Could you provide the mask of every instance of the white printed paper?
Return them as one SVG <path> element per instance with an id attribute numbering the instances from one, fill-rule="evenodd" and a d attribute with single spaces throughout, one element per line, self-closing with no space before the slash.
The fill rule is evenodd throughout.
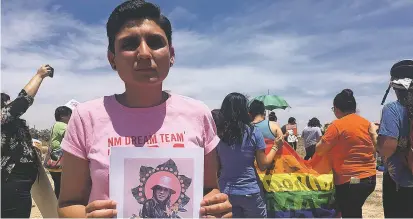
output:
<path id="1" fill-rule="evenodd" d="M 73 99 L 71 100 L 64 105 L 66 106 L 73 110 L 75 108 L 76 108 L 77 105 L 80 104 L 79 102 Z"/>
<path id="2" fill-rule="evenodd" d="M 200 203 L 203 197 L 204 148 L 147 148 L 125 147 L 112 147 L 110 154 L 110 198 L 117 202 L 117 218 L 199 218 Z"/>

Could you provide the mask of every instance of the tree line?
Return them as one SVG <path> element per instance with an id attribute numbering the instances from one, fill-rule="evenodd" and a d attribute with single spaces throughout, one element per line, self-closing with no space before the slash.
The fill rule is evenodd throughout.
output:
<path id="1" fill-rule="evenodd" d="M 45 143 L 49 142 L 51 133 L 51 130 L 49 129 L 38 130 L 34 127 L 30 128 L 29 130 L 32 138 L 42 141 L 44 143 Z"/>

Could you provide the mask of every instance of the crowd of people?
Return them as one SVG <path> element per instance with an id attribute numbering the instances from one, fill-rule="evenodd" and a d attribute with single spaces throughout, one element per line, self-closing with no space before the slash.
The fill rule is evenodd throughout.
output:
<path id="1" fill-rule="evenodd" d="M 48 65 L 41 66 L 35 75 L 12 102 L 7 94 L 1 94 L 1 179 L 1 216 L 8 218 L 29 218 L 32 205 L 30 190 L 38 175 L 39 168 L 47 167 L 52 177 L 59 206 L 57 210 L 60 217 L 101 217 L 108 218 L 115 217 L 117 213 L 116 203 L 109 196 L 109 155 L 107 151 L 107 139 L 111 137 L 187 131 L 185 148 L 203 148 L 205 156 L 204 167 L 204 196 L 199 213 L 201 217 L 267 217 L 267 208 L 265 198 L 257 177 L 255 165 L 261 170 L 270 169 L 278 150 L 285 146 L 285 141 L 296 151 L 298 143 L 298 132 L 296 118 L 290 117 L 286 125 L 280 127 L 274 112 L 265 117 L 265 104 L 257 100 L 251 102 L 241 93 L 232 93 L 225 97 L 220 109 L 211 111 L 202 102 L 162 90 L 162 85 L 175 61 L 175 53 L 172 42 L 172 26 L 167 17 L 162 14 L 158 6 L 142 0 L 130 0 L 122 3 L 113 10 L 106 24 L 108 43 L 108 61 L 112 69 L 117 72 L 125 87 L 125 92 L 82 103 L 73 110 L 64 106 L 57 107 L 48 152 L 43 164 L 37 155 L 26 122 L 20 118 L 33 103 L 36 94 L 44 79 L 53 75 L 53 69 Z M 318 118 L 311 118 L 302 133 L 306 154 L 305 159 L 310 160 L 315 155 L 329 157 L 332 163 L 337 205 L 342 217 L 362 217 L 362 207 L 368 196 L 374 191 L 376 184 L 376 151 L 384 161 L 385 169 L 383 184 L 383 204 L 385 218 L 413 217 L 413 82 L 413 60 L 402 60 L 391 68 L 391 77 L 388 92 L 392 86 L 398 99 L 384 106 L 379 127 L 356 113 L 357 105 L 352 89 L 345 89 L 336 95 L 332 102 L 332 110 L 337 119 L 330 124 L 326 130 L 322 130 Z M 173 146 L 166 144 L 159 146 L 169 148 Z"/>

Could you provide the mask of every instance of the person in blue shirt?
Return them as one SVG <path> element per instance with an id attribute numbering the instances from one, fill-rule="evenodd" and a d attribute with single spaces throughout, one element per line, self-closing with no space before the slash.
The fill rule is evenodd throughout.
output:
<path id="1" fill-rule="evenodd" d="M 390 85 L 395 91 L 397 97 L 397 101 L 390 102 L 383 107 L 377 142 L 377 148 L 380 154 L 384 158 L 385 170 L 383 178 L 383 200 L 384 214 L 386 218 L 413 218 L 413 173 L 408 164 L 408 159 L 409 153 L 412 153 L 412 143 L 409 137 L 410 127 L 413 120 L 413 60 L 404 60 L 394 64 L 391 70 L 391 81 Z M 388 88 L 386 96 L 389 90 Z"/>
<path id="2" fill-rule="evenodd" d="M 246 97 L 239 93 L 231 93 L 223 101 L 217 125 L 218 136 L 222 139 L 217 148 L 220 164 L 220 168 L 219 185 L 221 192 L 228 194 L 232 207 L 233 218 L 263 218 L 267 216 L 266 205 L 259 186 L 255 168 L 254 161 L 257 161 L 258 168 L 264 170 L 271 165 L 275 157 L 276 152 L 283 144 L 282 136 L 276 138 L 270 151 L 266 156 L 265 152 L 266 146 L 263 135 L 260 131 L 251 124 L 251 120 L 248 111 L 248 101 Z"/>
<path id="3" fill-rule="evenodd" d="M 273 112 L 270 113 L 270 117 L 269 120 L 265 119 L 265 106 L 263 102 L 258 100 L 253 100 L 249 106 L 249 114 L 251 118 L 252 122 L 253 125 L 259 130 L 260 130 L 264 137 L 266 144 L 273 144 L 273 143 L 277 136 L 282 136 L 283 134 L 279 126 L 276 121 L 272 121 L 271 118 L 275 116 L 275 113 L 271 116 Z"/>

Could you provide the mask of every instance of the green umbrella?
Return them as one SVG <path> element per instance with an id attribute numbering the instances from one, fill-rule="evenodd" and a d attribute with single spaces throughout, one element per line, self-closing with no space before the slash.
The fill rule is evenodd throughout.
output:
<path id="1" fill-rule="evenodd" d="M 271 111 L 275 109 L 283 109 L 290 108 L 289 104 L 281 97 L 276 95 L 262 95 L 252 99 L 251 102 L 254 100 L 258 100 L 263 102 L 265 106 L 265 109 Z"/>

